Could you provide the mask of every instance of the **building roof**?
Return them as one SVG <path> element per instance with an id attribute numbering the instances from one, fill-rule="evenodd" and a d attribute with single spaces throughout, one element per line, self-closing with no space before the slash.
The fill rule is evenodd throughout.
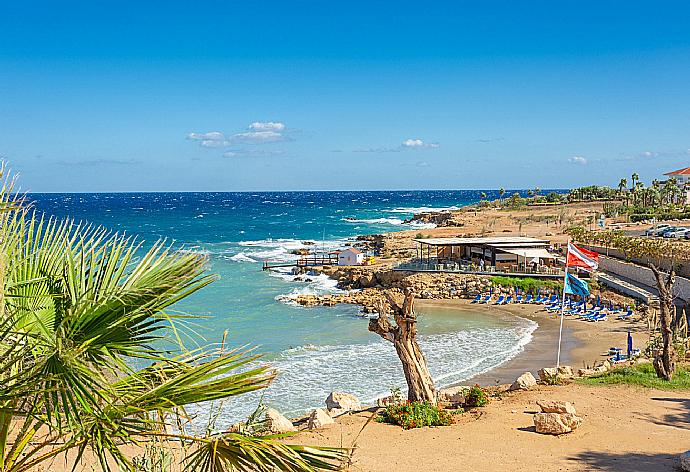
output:
<path id="1" fill-rule="evenodd" d="M 527 249 L 517 248 L 501 248 L 501 251 L 520 256 L 530 259 L 534 259 L 538 258 L 543 259 L 555 259 L 558 257 L 550 253 L 542 248 L 531 248 Z"/>
<path id="2" fill-rule="evenodd" d="M 686 167 L 686 168 L 681 169 L 671 172 L 666 173 L 663 175 L 690 175 L 690 167 Z"/>
<path id="3" fill-rule="evenodd" d="M 339 252 L 341 253 L 348 252 L 348 251 L 354 254 L 362 254 L 362 251 L 358 250 L 357 248 L 351 247 Z"/>
<path id="4" fill-rule="evenodd" d="M 415 239 L 415 241 L 424 244 L 435 246 L 449 246 L 472 245 L 494 245 L 497 247 L 504 245 L 517 246 L 515 245 L 526 246 L 537 246 L 548 245 L 550 241 L 529 237 L 481 237 L 477 238 L 437 238 Z"/>

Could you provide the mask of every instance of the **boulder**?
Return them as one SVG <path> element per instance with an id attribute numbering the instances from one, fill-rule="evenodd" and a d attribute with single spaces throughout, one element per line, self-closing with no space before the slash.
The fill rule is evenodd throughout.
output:
<path id="1" fill-rule="evenodd" d="M 546 367 L 544 368 L 543 368 L 538 371 L 538 375 L 541 381 L 544 382 L 548 381 L 549 379 L 554 377 L 558 375 L 558 371 L 555 367 L 553 368 Z"/>
<path id="2" fill-rule="evenodd" d="M 559 376 L 568 377 L 573 377 L 573 370 L 571 366 L 559 366 L 557 370 L 557 372 Z"/>
<path id="3" fill-rule="evenodd" d="M 681 468 L 683 471 L 690 472 L 690 451 L 686 451 L 680 455 L 680 462 Z"/>
<path id="4" fill-rule="evenodd" d="M 309 418 L 308 423 L 308 427 L 311 431 L 311 429 L 320 429 L 335 423 L 331 416 L 327 413 L 325 409 L 321 408 L 316 408 L 318 409 L 313 410 Z"/>
<path id="5" fill-rule="evenodd" d="M 461 386 L 457 387 L 453 387 L 440 389 L 437 394 L 437 398 L 439 402 L 442 402 L 454 404 L 465 404 L 465 394 L 466 388 Z"/>
<path id="6" fill-rule="evenodd" d="M 577 372 L 578 376 L 583 377 L 590 376 L 596 373 L 597 372 L 593 369 L 589 369 L 583 368 L 584 369 L 579 369 Z"/>
<path id="7" fill-rule="evenodd" d="M 294 432 L 298 429 L 293 425 L 291 421 L 289 420 L 279 412 L 272 408 L 268 408 L 265 413 L 266 421 L 266 427 L 269 432 L 273 434 L 280 434 L 290 432 Z"/>
<path id="8" fill-rule="evenodd" d="M 355 395 L 339 392 L 331 392 L 325 402 L 329 411 L 334 410 L 338 414 L 353 410 L 357 410 L 361 408 L 361 404 L 359 400 Z"/>
<path id="9" fill-rule="evenodd" d="M 526 390 L 532 387 L 537 385 L 535 377 L 529 372 L 525 372 L 517 378 L 513 384 L 509 387 L 509 391 L 520 390 Z"/>
<path id="10" fill-rule="evenodd" d="M 567 413 L 575 415 L 576 411 L 574 407 L 570 402 L 562 401 L 537 401 L 537 405 L 541 408 L 542 413 Z"/>
<path id="11" fill-rule="evenodd" d="M 563 414 L 559 413 L 536 413 L 533 418 L 535 426 L 536 433 L 558 435 L 568 433 L 574 431 L 581 424 L 582 420 L 581 418 L 573 414 L 567 413 Z"/>

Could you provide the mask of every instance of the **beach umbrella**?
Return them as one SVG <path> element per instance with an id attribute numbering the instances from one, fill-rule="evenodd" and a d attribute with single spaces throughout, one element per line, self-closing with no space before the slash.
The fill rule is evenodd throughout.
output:
<path id="1" fill-rule="evenodd" d="M 627 351 L 628 357 L 629 359 L 633 349 L 633 341 L 632 336 L 630 331 L 628 331 L 627 346 Z"/>
<path id="2" fill-rule="evenodd" d="M 613 311 L 614 307 L 613 303 L 614 302 L 610 301 L 609 310 L 612 311 Z"/>
<path id="3" fill-rule="evenodd" d="M 490 289 L 490 295 L 493 295 L 493 286 L 491 286 Z"/>
<path id="4" fill-rule="evenodd" d="M 597 300 L 596 298 L 597 302 L 597 306 L 600 306 L 600 295 L 597 295 Z"/>

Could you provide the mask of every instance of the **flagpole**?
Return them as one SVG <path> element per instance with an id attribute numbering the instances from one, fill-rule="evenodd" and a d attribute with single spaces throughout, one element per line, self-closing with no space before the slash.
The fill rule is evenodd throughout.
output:
<path id="1" fill-rule="evenodd" d="M 560 366 L 561 344 L 562 338 L 562 333 L 564 313 L 565 307 L 566 291 L 568 272 L 568 265 L 570 249 L 570 242 L 568 238 L 567 244 L 567 248 L 565 266 L 564 283 L 563 287 L 562 300 L 562 305 L 560 313 L 560 322 L 558 343 L 557 358 L 557 363 L 556 368 L 558 369 Z"/>

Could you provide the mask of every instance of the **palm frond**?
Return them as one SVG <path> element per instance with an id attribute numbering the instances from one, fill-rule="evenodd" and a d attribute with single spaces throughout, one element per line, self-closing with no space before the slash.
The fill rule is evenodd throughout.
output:
<path id="1" fill-rule="evenodd" d="M 251 437 L 238 434 L 231 433 L 218 437 L 201 441 L 196 449 L 185 458 L 185 470 L 189 472 L 233 472 L 238 470 L 268 472 L 278 471 L 289 472 L 307 472 L 335 470 L 339 470 L 343 460 L 347 458 L 347 449 L 339 448 L 320 448 L 285 444 L 277 440 L 280 436 Z"/>

